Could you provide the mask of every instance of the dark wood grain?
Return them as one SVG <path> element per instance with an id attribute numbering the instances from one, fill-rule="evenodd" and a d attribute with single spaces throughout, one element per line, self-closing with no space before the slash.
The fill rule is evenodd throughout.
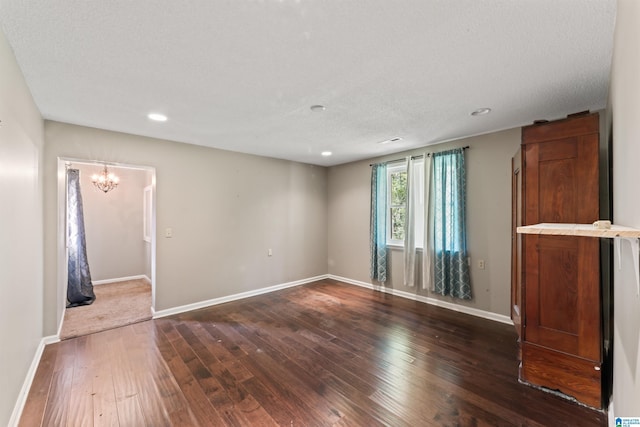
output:
<path id="1" fill-rule="evenodd" d="M 518 382 L 517 336 L 513 327 L 338 282 L 327 280 L 187 313 L 141 323 L 49 345 L 45 350 L 21 420 L 21 426 L 59 425 L 162 426 L 406 426 L 429 425 L 489 426 L 606 425 L 605 415 Z"/>
<path id="2" fill-rule="evenodd" d="M 525 376 L 537 384 L 543 384 L 553 382 L 559 390 L 569 395 L 579 395 L 584 403 L 594 406 L 600 405 L 600 382 L 601 378 L 599 365 L 595 366 L 592 361 L 579 359 L 566 354 L 525 342 L 523 348 L 523 356 L 528 361 L 523 366 Z"/>
<path id="3" fill-rule="evenodd" d="M 601 321 L 600 256 L 598 239 L 582 237 L 525 235 L 522 257 L 524 263 L 523 340 L 528 350 L 522 353 L 521 380 L 561 391 L 587 404 L 600 409 L 604 403 L 600 382 L 591 381 L 601 375 L 603 346 Z M 540 125 L 529 126 L 522 129 L 522 148 L 524 152 L 523 179 L 524 225 L 548 222 L 589 224 L 598 219 L 599 213 L 599 114 L 586 114 Z M 572 359 L 574 363 L 571 369 L 557 370 L 554 375 L 542 375 L 552 363 L 553 354 L 565 365 Z"/>
<path id="4" fill-rule="evenodd" d="M 594 133 L 598 133 L 599 130 L 598 113 L 589 114 L 573 116 L 569 116 L 565 119 L 541 124 L 526 126 L 522 128 L 522 140 L 523 144 L 534 144 L 546 141 L 551 141 Z M 594 116 L 597 119 L 593 120 Z"/>
<path id="5" fill-rule="evenodd" d="M 517 233 L 517 227 L 523 226 L 523 216 L 522 212 L 523 202 L 522 159 L 522 150 L 520 147 L 512 159 L 512 202 L 511 251 L 512 255 L 511 260 L 511 303 L 510 314 L 520 341 L 522 337 L 522 312 L 523 290 L 523 281 L 522 274 L 523 270 L 522 245 L 522 235 Z"/>

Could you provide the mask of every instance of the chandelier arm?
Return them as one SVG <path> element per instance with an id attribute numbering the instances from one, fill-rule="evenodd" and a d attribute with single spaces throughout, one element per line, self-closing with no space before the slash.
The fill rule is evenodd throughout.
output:
<path id="1" fill-rule="evenodd" d="M 118 186 L 119 180 L 113 173 L 109 173 L 108 169 L 105 163 L 102 173 L 99 175 L 95 173 L 92 177 L 92 182 L 94 186 L 105 193 L 111 190 L 116 188 Z"/>

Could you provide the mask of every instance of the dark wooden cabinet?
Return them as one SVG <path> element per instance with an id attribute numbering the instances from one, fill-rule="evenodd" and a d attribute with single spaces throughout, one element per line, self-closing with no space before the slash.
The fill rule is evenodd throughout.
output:
<path id="1" fill-rule="evenodd" d="M 521 168 L 516 168 L 518 159 L 514 158 L 514 203 L 512 274 L 512 316 L 520 337 L 521 370 L 520 379 L 528 383 L 559 391 L 597 409 L 602 406 L 601 379 L 602 349 L 600 275 L 600 248 L 598 239 L 586 237 L 535 235 L 518 236 L 515 232 L 516 225 L 531 225 L 539 223 L 574 223 L 589 224 L 599 218 L 599 120 L 597 114 L 586 114 L 552 122 L 524 127 L 522 131 Z"/>

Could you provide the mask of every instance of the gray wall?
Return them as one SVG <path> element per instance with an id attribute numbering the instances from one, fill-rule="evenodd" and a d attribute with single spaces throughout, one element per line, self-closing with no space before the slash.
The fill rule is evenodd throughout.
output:
<path id="1" fill-rule="evenodd" d="M 43 122 L 4 35 L 0 32 L 0 125 L 0 241 L 0 342 L 2 346 L 0 353 L 0 425 L 8 425 L 16 401 L 42 336 L 42 202 L 41 157 L 43 142 Z"/>
<path id="2" fill-rule="evenodd" d="M 59 319 L 60 290 L 56 279 L 58 272 L 57 249 L 57 193 L 55 181 L 58 157 L 94 160 L 156 167 L 156 218 L 157 224 L 156 311 L 320 275 L 327 273 L 327 214 L 326 168 L 137 136 L 54 122 L 45 122 L 46 147 L 44 162 L 46 183 L 44 203 L 46 213 L 44 222 L 45 242 L 44 325 L 46 334 L 55 334 Z M 173 230 L 173 238 L 164 238 L 164 230 L 170 226 Z M 273 249 L 273 257 L 267 257 L 268 248 Z"/>
<path id="3" fill-rule="evenodd" d="M 364 282 L 373 283 L 369 277 L 369 249 L 370 163 L 404 157 L 409 153 L 414 154 L 471 145 L 471 149 L 466 151 L 468 184 L 467 205 L 468 249 L 472 261 L 471 276 L 474 299 L 468 302 L 439 296 L 423 289 L 403 286 L 403 249 L 390 249 L 390 277 L 385 286 L 398 290 L 440 299 L 503 315 L 509 315 L 510 286 L 511 168 L 511 159 L 519 147 L 521 138 L 520 128 L 499 132 L 431 146 L 394 155 L 331 167 L 328 176 L 329 194 L 328 206 L 329 226 L 329 252 L 328 261 L 330 274 Z M 485 260 L 485 270 L 480 270 L 476 262 L 481 259 Z"/>
<path id="4" fill-rule="evenodd" d="M 610 102 L 613 118 L 613 174 L 614 222 L 620 225 L 640 228 L 640 200 L 638 196 L 638 184 L 640 180 L 640 168 L 638 164 L 640 157 L 640 88 L 640 2 L 633 0 L 620 0 L 618 4 L 610 94 Z M 614 252 L 614 376 L 613 387 L 614 413 L 609 416 L 640 417 L 640 299 L 637 294 L 634 268 L 640 260 L 632 258 L 629 244 L 622 242 L 622 270 L 617 270 L 618 254 Z"/>
<path id="5" fill-rule="evenodd" d="M 138 169 L 109 167 L 109 171 L 115 173 L 120 179 L 120 185 L 115 189 L 104 194 L 91 183 L 91 176 L 95 173 L 101 173 L 102 165 L 73 164 L 81 173 L 81 188 L 83 199 L 87 252 L 92 279 L 96 281 L 114 279 L 131 276 L 145 275 L 147 270 L 146 249 L 147 244 L 143 239 L 143 191 L 147 181 L 147 171 Z"/>

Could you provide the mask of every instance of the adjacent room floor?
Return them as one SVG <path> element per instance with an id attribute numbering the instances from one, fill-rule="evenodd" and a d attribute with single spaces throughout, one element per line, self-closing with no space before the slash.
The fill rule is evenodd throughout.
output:
<path id="1" fill-rule="evenodd" d="M 151 285 L 144 279 L 139 279 L 93 286 L 96 299 L 91 305 L 66 308 L 60 335 L 61 340 L 72 338 L 119 327 L 142 321 L 152 319 L 151 308 L 152 303 L 151 296 Z"/>
<path id="2" fill-rule="evenodd" d="M 518 425 L 541 426 L 559 425 L 606 426 L 606 415 L 517 382 L 516 337 L 514 327 L 330 280 L 326 280 L 264 295 L 62 341 L 46 346 L 21 419 L 21 426 L 71 425 L 76 426 L 106 425 L 159 426 L 339 426 Z"/>

